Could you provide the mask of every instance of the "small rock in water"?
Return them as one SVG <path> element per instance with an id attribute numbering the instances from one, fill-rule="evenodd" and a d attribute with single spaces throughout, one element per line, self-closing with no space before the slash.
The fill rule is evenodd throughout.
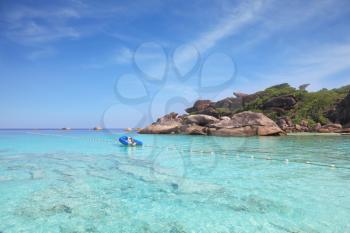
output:
<path id="1" fill-rule="evenodd" d="M 57 212 L 61 212 L 70 213 L 68 214 L 72 213 L 72 208 L 63 204 L 64 205 L 60 205 L 54 206 L 55 207 L 51 208 L 51 211 Z"/>
<path id="2" fill-rule="evenodd" d="M 72 209 L 69 207 L 64 205 L 63 208 L 64 212 L 67 213 L 72 213 Z"/>
<path id="3" fill-rule="evenodd" d="M 43 171 L 39 170 L 34 171 L 30 172 L 31 178 L 32 180 L 37 179 L 41 179 L 45 176 L 44 175 Z"/>
<path id="4" fill-rule="evenodd" d="M 175 190 L 178 190 L 179 187 L 178 184 L 174 183 L 171 183 L 171 187 Z"/>

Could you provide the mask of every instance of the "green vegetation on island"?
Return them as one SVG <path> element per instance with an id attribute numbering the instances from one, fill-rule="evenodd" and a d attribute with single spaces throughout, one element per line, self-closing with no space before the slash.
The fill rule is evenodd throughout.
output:
<path id="1" fill-rule="evenodd" d="M 243 97 L 242 107 L 238 109 L 234 110 L 234 112 L 249 111 L 261 112 L 270 118 L 276 121 L 282 117 L 290 118 L 295 124 L 300 124 L 304 121 L 308 121 L 309 125 L 313 126 L 317 123 L 325 124 L 330 123 L 328 116 L 330 111 L 335 108 L 338 103 L 345 98 L 350 91 L 350 85 L 335 89 L 324 89 L 314 92 L 309 92 L 302 86 L 298 89 L 292 87 L 288 84 L 282 84 L 267 88 L 263 91 L 250 95 L 250 102 L 249 99 L 245 102 Z M 283 105 L 283 100 L 280 98 L 280 105 L 270 107 L 265 105 L 274 98 L 277 103 L 279 97 L 284 97 L 284 102 L 287 102 L 288 98 L 296 100 L 294 104 L 287 104 Z"/>

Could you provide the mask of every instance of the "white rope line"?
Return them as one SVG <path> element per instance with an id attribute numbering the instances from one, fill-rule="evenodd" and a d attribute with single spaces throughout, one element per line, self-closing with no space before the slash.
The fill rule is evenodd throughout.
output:
<path id="1" fill-rule="evenodd" d="M 182 152 L 205 154 L 215 155 L 216 154 L 229 155 L 233 153 L 242 153 L 246 152 L 246 153 L 250 152 L 257 153 L 269 153 L 271 152 L 255 151 L 250 151 L 245 149 L 235 150 L 230 150 L 208 151 L 203 150 L 183 149 L 184 148 L 179 149 L 177 145 L 164 146 L 148 145 L 143 145 L 142 147 L 162 149 L 169 151 L 170 150 Z M 350 170 L 350 167 L 338 166 L 334 164 L 326 164 L 314 162 L 306 160 L 298 159 L 283 159 L 273 158 L 270 156 L 264 157 L 246 156 L 241 154 L 235 156 L 238 158 L 242 158 L 262 160 L 266 160 L 282 162 L 287 163 L 285 164 L 291 163 L 306 164 L 310 165 L 323 167 L 338 168 Z M 93 138 L 85 139 L 81 137 L 68 135 L 54 134 L 47 134 L 32 132 L 25 132 L 28 134 L 43 136 L 51 136 L 58 137 L 75 139 L 80 140 L 92 142 L 101 142 L 111 144 L 117 143 L 117 140 L 111 139 L 99 139 Z"/>

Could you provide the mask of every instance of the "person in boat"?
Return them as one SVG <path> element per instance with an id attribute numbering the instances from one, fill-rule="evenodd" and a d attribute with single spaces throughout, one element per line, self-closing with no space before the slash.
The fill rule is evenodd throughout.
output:
<path id="1" fill-rule="evenodd" d="M 136 143 L 132 137 L 128 137 L 128 144 L 133 145 L 133 146 L 137 144 Z"/>

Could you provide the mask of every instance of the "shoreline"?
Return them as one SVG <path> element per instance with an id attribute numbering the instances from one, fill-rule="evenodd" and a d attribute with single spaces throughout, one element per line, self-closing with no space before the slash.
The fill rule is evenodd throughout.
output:
<path id="1" fill-rule="evenodd" d="M 350 134 L 342 133 L 327 133 L 311 132 L 297 132 L 293 133 L 287 133 L 286 136 L 350 136 Z"/>
<path id="2" fill-rule="evenodd" d="M 89 131 L 94 132 L 110 130 L 116 130 L 123 131 L 126 133 L 135 133 L 141 135 L 143 134 L 134 130 L 126 132 L 125 132 L 123 128 L 115 129 L 107 129 L 99 130 L 87 129 L 81 128 L 83 129 L 77 129 L 79 128 L 69 130 L 55 129 L 54 128 L 50 129 L 32 129 L 26 128 L 28 129 L 0 129 L 0 133 L 2 131 L 21 131 L 25 130 L 44 131 L 49 131 L 47 130 L 54 131 Z M 291 133 L 287 133 L 280 137 L 287 136 L 350 136 L 350 133 L 330 133 L 310 132 L 295 132 Z M 195 136 L 206 136 L 210 137 L 216 135 L 201 135 L 181 134 L 155 134 L 157 133 L 151 135 L 174 135 Z M 234 137 L 232 138 L 239 137 L 252 137 L 250 136 L 223 136 L 226 137 Z M 272 136 L 262 136 L 256 135 L 256 137 L 274 137 Z"/>

